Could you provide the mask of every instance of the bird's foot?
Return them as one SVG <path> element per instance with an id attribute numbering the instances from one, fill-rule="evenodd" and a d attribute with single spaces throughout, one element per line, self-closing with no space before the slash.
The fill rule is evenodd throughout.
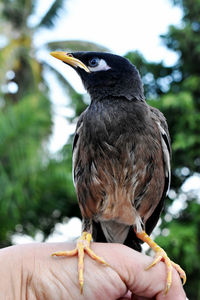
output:
<path id="1" fill-rule="evenodd" d="M 83 285 L 84 279 L 83 275 L 84 265 L 84 252 L 86 252 L 92 259 L 97 261 L 98 262 L 108 266 L 108 265 L 105 261 L 105 260 L 95 254 L 94 251 L 91 250 L 90 245 L 92 238 L 91 234 L 87 232 L 83 232 L 81 237 L 78 239 L 76 248 L 70 251 L 63 251 L 55 252 L 51 255 L 54 256 L 65 256 L 69 257 L 77 255 L 78 257 L 78 273 L 79 281 L 81 292 L 82 295 L 83 293 Z"/>
<path id="2" fill-rule="evenodd" d="M 159 262 L 162 261 L 165 263 L 167 270 L 167 274 L 166 285 L 165 294 L 167 294 L 170 288 L 172 281 L 172 268 L 174 267 L 179 274 L 183 281 L 183 285 L 185 284 L 186 280 L 186 275 L 183 269 L 177 264 L 170 260 L 166 253 L 161 247 L 157 246 L 156 249 L 151 248 L 156 252 L 156 255 L 154 261 L 145 269 L 147 270 L 154 266 Z"/>
<path id="3" fill-rule="evenodd" d="M 167 294 L 170 288 L 172 281 L 172 268 L 174 267 L 179 274 L 180 277 L 182 278 L 183 284 L 184 285 L 186 281 L 186 275 L 183 269 L 177 264 L 170 260 L 165 251 L 159 246 L 143 231 L 138 233 L 136 233 L 137 237 L 148 244 L 155 253 L 156 253 L 154 261 L 145 269 L 147 270 L 154 266 L 159 262 L 162 261 L 165 263 L 167 270 L 167 274 L 166 285 L 165 294 Z"/>

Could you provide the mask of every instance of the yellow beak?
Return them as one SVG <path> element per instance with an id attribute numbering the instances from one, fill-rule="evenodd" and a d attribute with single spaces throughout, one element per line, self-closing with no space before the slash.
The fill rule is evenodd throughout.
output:
<path id="1" fill-rule="evenodd" d="M 85 64 L 84 64 L 79 60 L 73 57 L 72 55 L 62 51 L 54 51 L 49 54 L 56 58 L 66 63 L 71 66 L 76 67 L 76 68 L 79 67 L 83 69 L 87 72 L 90 73 L 90 71 Z"/>

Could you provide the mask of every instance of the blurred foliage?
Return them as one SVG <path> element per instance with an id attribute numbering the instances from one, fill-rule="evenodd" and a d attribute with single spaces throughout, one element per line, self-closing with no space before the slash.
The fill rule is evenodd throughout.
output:
<path id="1" fill-rule="evenodd" d="M 0 189 L 0 246 L 10 245 L 11 237 L 14 232 L 26 233 L 32 236 L 39 230 L 44 233 L 44 237 L 48 236 L 54 225 L 65 216 L 79 215 L 79 210 L 74 191 L 71 175 L 71 147 L 68 143 L 61 151 L 53 156 L 48 150 L 49 138 L 52 132 L 52 111 L 49 99 L 49 90 L 42 72 L 48 64 L 39 62 L 36 55 L 36 50 L 34 43 L 34 36 L 41 27 L 52 27 L 62 8 L 65 1 L 55 0 L 40 20 L 33 26 L 29 26 L 29 19 L 36 14 L 37 7 L 36 2 L 31 0 L 5 1 L 0 0 L 0 7 L 0 89 Z M 80 97 L 63 77 L 68 93 Z M 62 76 L 49 65 L 49 69 L 54 70 L 57 76 Z"/>
<path id="2" fill-rule="evenodd" d="M 171 259 L 178 263 L 185 269 L 188 279 L 185 288 L 187 295 L 190 300 L 200 299 L 200 206 L 200 200 L 199 195 L 192 192 L 184 193 L 182 187 L 185 181 L 193 175 L 197 176 L 200 171 L 200 0 L 175 0 L 174 3 L 181 6 L 184 14 L 180 26 L 170 26 L 168 32 L 162 36 L 162 40 L 169 49 L 175 51 L 178 55 L 178 59 L 175 65 L 167 68 L 163 63 L 149 63 L 139 52 L 131 52 L 126 55 L 138 68 L 141 73 L 147 98 L 149 104 L 158 108 L 163 112 L 167 120 L 171 137 L 173 154 L 172 161 L 172 179 L 171 188 L 165 209 L 165 214 L 160 227 L 162 234 L 158 236 L 156 240 L 167 252 Z M 178 213 L 173 209 L 175 202 L 181 207 Z"/>
<path id="3" fill-rule="evenodd" d="M 196 199 L 192 199 L 189 195 L 187 201 L 187 208 L 186 208 L 176 216 L 175 215 L 174 220 L 166 222 L 164 219 L 162 225 L 163 231 L 163 235 L 159 235 L 156 240 L 163 247 L 170 257 L 172 259 L 183 267 L 186 272 L 187 276 L 187 281 L 185 286 L 184 286 L 188 299 L 193 300 L 197 299 L 198 300 L 200 299 L 200 267 L 199 263 L 200 249 L 200 205 L 196 201 Z"/>
<path id="4" fill-rule="evenodd" d="M 37 2 L 33 0 L 0 0 L 0 122 L 0 246 L 10 245 L 12 234 L 16 232 L 25 233 L 34 236 L 39 229 L 44 233 L 44 237 L 48 236 L 55 224 L 65 216 L 69 217 L 80 214 L 73 186 L 71 172 L 71 149 L 72 137 L 70 137 L 66 145 L 57 153 L 53 155 L 48 150 L 48 143 L 52 130 L 52 111 L 49 99 L 49 90 L 44 77 L 44 69 L 55 74 L 69 98 L 68 104 L 74 111 L 74 117 L 68 120 L 74 122 L 76 118 L 86 107 L 87 99 L 77 93 L 63 75 L 46 62 L 40 62 L 37 57 L 34 42 L 34 36 L 40 28 L 51 28 L 63 9 L 65 1 L 61 0 L 55 0 L 47 11 L 35 25 L 29 25 L 30 18 L 37 13 Z M 180 5 L 183 11 L 183 18 L 180 26 L 170 26 L 168 32 L 161 37 L 167 47 L 178 54 L 178 59 L 174 66 L 166 67 L 163 62 L 157 63 L 149 62 L 138 52 L 130 52 L 126 55 L 137 67 L 141 74 L 148 103 L 158 108 L 163 112 L 167 119 L 171 136 L 173 152 L 172 165 L 172 182 L 169 197 L 166 202 L 165 212 L 160 229 L 162 234 L 157 237 L 157 242 L 168 252 L 169 256 L 186 270 L 188 279 L 185 289 L 190 300 L 200 299 L 200 231 L 200 209 L 198 195 L 183 192 L 183 185 L 188 178 L 200 172 L 200 23 L 200 0 L 171 0 L 176 5 Z M 51 50 L 60 49 L 68 51 L 80 50 L 107 51 L 104 47 L 87 41 L 52 41 L 43 46 Z M 182 203 L 178 213 L 173 210 L 173 203 Z"/>

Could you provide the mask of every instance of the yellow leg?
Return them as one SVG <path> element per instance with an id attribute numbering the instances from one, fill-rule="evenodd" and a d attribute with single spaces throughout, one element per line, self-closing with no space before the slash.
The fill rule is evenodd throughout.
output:
<path id="1" fill-rule="evenodd" d="M 98 256 L 91 250 L 90 245 L 92 237 L 90 233 L 86 232 L 83 232 L 81 237 L 78 239 L 76 248 L 70 251 L 63 251 L 55 252 L 51 255 L 54 256 L 66 256 L 70 257 L 73 256 L 78 255 L 78 273 L 79 281 L 81 292 L 82 295 L 83 293 L 83 287 L 84 279 L 83 275 L 84 265 L 84 251 L 94 260 L 99 261 L 97 262 L 101 263 L 105 265 L 108 265 L 102 258 Z"/>
<path id="2" fill-rule="evenodd" d="M 172 269 L 173 267 L 176 269 L 183 281 L 183 284 L 185 284 L 186 280 L 186 275 L 183 269 L 177 264 L 170 260 L 165 251 L 159 246 L 147 235 L 145 231 L 140 231 L 142 232 L 136 232 L 137 237 L 148 244 L 155 252 L 156 254 L 154 261 L 146 268 L 146 270 L 150 269 L 152 267 L 162 260 L 165 264 L 167 269 L 167 279 L 165 292 L 166 294 L 169 290 L 172 282 Z"/>

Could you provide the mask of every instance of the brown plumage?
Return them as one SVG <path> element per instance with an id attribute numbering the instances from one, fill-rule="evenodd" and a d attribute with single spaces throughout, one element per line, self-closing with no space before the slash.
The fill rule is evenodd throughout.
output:
<path id="1" fill-rule="evenodd" d="M 145 225 L 147 221 L 154 211 L 162 197 L 165 185 L 164 162 L 161 141 L 161 135 L 157 123 L 160 119 L 155 115 L 152 119 L 152 112 L 149 107 L 145 102 L 131 102 L 125 99 L 114 99 L 113 105 L 110 104 L 110 99 L 106 98 L 100 101 L 95 102 L 84 112 L 80 118 L 78 123 L 75 137 L 73 157 L 74 167 L 74 180 L 80 207 L 83 218 L 86 219 L 86 228 L 83 230 L 93 230 L 87 226 L 96 226 L 91 221 L 100 222 L 102 228 L 101 221 L 112 221 L 112 225 L 115 226 L 115 222 L 121 224 L 121 227 L 134 225 L 140 229 Z M 124 243 L 125 239 L 118 237 L 116 241 L 114 234 L 112 242 L 119 242 Z M 106 223 L 104 222 L 103 227 L 105 237 L 107 241 L 106 230 Z M 94 239 L 99 241 L 98 234 Z M 140 118 L 140 125 L 136 122 Z M 157 118 L 156 122 L 153 118 Z"/>

